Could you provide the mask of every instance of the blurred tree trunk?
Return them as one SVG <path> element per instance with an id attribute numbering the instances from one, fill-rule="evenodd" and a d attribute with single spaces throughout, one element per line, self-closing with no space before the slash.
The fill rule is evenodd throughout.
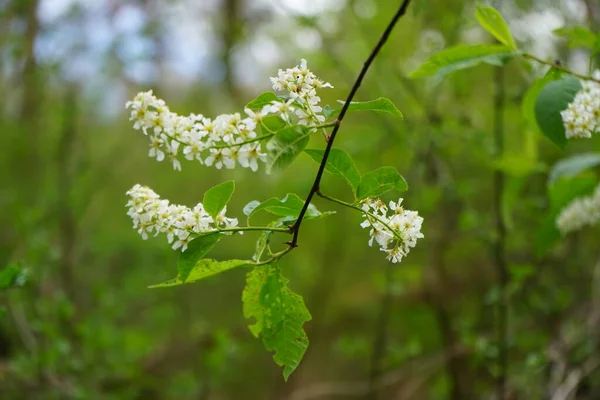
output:
<path id="1" fill-rule="evenodd" d="M 20 121 L 29 122 L 33 121 L 37 118 L 39 110 L 39 87 L 38 66 L 35 54 L 35 44 L 39 30 L 39 23 L 37 15 L 39 0 L 20 0 L 23 2 L 19 10 L 22 14 L 22 16 L 26 23 L 26 29 L 23 47 L 23 58 L 24 62 L 22 75 L 23 87 L 23 94 L 22 103 L 19 112 Z M 36 130 L 28 132 L 30 136 L 36 135 Z"/>
<path id="2" fill-rule="evenodd" d="M 448 184 L 448 172 L 439 157 L 437 148 L 432 142 L 426 156 L 426 163 L 428 178 L 432 184 L 441 188 L 443 192 L 441 200 L 434 216 L 429 218 L 430 223 L 436 224 L 430 229 L 431 233 L 430 266 L 427 270 L 425 289 L 429 303 L 434 311 L 445 355 L 446 372 L 448 376 L 450 389 L 449 399 L 458 400 L 473 398 L 473 393 L 469 390 L 472 386 L 469 381 L 469 372 L 468 359 L 463 355 L 455 355 L 455 347 L 460 344 L 460 338 L 454 326 L 454 317 L 447 300 L 455 295 L 447 292 L 449 279 L 445 258 L 449 246 L 455 236 L 458 220 L 461 210 L 461 205 L 458 198 L 453 194 Z M 433 113 L 429 113 L 428 119 L 430 126 L 440 119 Z"/>
<path id="3" fill-rule="evenodd" d="M 63 110 L 63 121 L 62 134 L 59 141 L 56 161 L 58 172 L 57 176 L 58 198 L 57 206 L 59 246 L 60 251 L 59 262 L 59 274 L 62 280 L 62 287 L 77 312 L 80 294 L 74 273 L 76 266 L 77 227 L 72 204 L 71 195 L 73 188 L 73 158 L 77 127 L 77 89 L 73 86 L 69 86 L 65 95 Z"/>
<path id="4" fill-rule="evenodd" d="M 221 33 L 223 46 L 221 56 L 221 60 L 224 70 L 224 79 L 228 92 L 233 99 L 238 99 L 240 94 L 234 73 L 234 49 L 238 41 L 243 28 L 244 23 L 241 16 L 241 12 L 243 0 L 223 0 L 221 13 L 222 15 L 222 24 Z"/>
<path id="5" fill-rule="evenodd" d="M 41 95 L 42 91 L 39 68 L 35 53 L 35 45 L 40 27 L 39 21 L 37 16 L 39 0 L 22 0 L 13 6 L 16 18 L 25 25 L 25 32 L 21 46 L 21 58 L 22 62 L 21 79 L 22 86 L 21 101 L 17 111 L 17 120 L 21 129 L 15 132 L 19 135 L 15 139 L 20 151 L 14 154 L 16 164 L 25 166 L 28 177 L 28 183 L 18 186 L 23 189 L 23 202 L 35 201 L 39 186 L 40 172 L 44 168 L 34 168 L 33 165 L 39 165 L 39 154 L 38 150 L 40 138 L 39 131 L 41 116 Z"/>

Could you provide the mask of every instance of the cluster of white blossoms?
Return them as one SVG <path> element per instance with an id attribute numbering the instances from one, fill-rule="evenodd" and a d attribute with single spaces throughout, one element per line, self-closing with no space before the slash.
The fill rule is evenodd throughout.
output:
<path id="1" fill-rule="evenodd" d="M 582 81 L 582 88 L 576 95 L 574 99 L 565 110 L 561 111 L 561 115 L 565 129 L 567 138 L 591 138 L 593 133 L 600 133 L 600 83 L 592 81 Z M 594 79 L 600 79 L 600 71 L 595 71 L 593 75 Z"/>
<path id="2" fill-rule="evenodd" d="M 264 126 L 263 119 L 269 115 L 277 115 L 288 125 L 295 123 L 313 128 L 325 121 L 320 104 L 320 99 L 316 94 L 316 89 L 333 86 L 320 80 L 307 68 L 307 61 L 303 59 L 300 65 L 284 71 L 280 69 L 277 77 L 271 78 L 274 90 L 287 92 L 280 98 L 262 106 L 260 110 L 244 109 L 244 113 L 223 114 L 211 119 L 199 114 L 193 114 L 182 116 L 172 112 L 163 100 L 154 96 L 152 91 L 138 93 L 134 99 L 126 103 L 126 108 L 130 110 L 130 120 L 134 121 L 134 129 L 141 130 L 150 140 L 149 157 L 155 157 L 158 161 L 171 160 L 174 170 L 181 170 L 180 158 L 195 160 L 207 166 L 232 169 L 237 165 L 257 171 L 260 162 L 266 162 L 267 154 L 262 151 L 260 142 L 272 137 L 274 133 Z M 258 132 L 267 132 L 261 136 Z"/>
<path id="3" fill-rule="evenodd" d="M 600 186 L 599 184 L 594 193 L 590 196 L 581 197 L 574 200 L 562 210 L 556 219 L 556 225 L 563 235 L 580 229 L 586 226 L 593 226 L 600 223 Z"/>
<path id="4" fill-rule="evenodd" d="M 166 232 L 168 241 L 175 250 L 181 247 L 181 251 L 185 251 L 189 242 L 199 234 L 214 232 L 220 229 L 237 227 L 238 219 L 225 217 L 226 207 L 220 212 L 215 221 L 204 209 L 202 203 L 198 203 L 193 209 L 181 205 L 171 204 L 168 200 L 163 199 L 150 188 L 137 184 L 126 193 L 130 198 L 126 206 L 130 208 L 127 214 L 132 218 L 134 230 L 135 228 L 145 241 L 153 231 L 156 235 Z"/>
<path id="5" fill-rule="evenodd" d="M 394 263 L 398 263 L 409 253 L 410 249 L 416 245 L 417 239 L 425 237 L 421 232 L 421 228 L 423 220 L 416 211 L 406 210 L 400 205 L 404 199 L 400 198 L 397 203 L 392 200 L 389 204 L 389 208 L 382 200 L 369 198 L 361 201 L 361 206 L 364 211 L 363 215 L 366 219 L 361 223 L 361 227 L 366 228 L 370 228 L 370 235 L 369 246 L 372 246 L 374 241 L 380 246 L 380 250 L 387 253 L 386 259 Z M 391 210 L 391 215 L 388 216 L 388 210 Z"/>

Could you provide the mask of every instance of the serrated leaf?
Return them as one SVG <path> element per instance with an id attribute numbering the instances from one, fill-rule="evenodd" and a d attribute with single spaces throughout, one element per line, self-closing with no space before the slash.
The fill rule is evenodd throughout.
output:
<path id="1" fill-rule="evenodd" d="M 506 22 L 500 13 L 495 8 L 487 6 L 483 6 L 477 5 L 476 17 L 481 26 L 502 43 L 511 48 L 516 50 L 517 46 Z"/>
<path id="2" fill-rule="evenodd" d="M 402 176 L 400 175 L 395 167 L 387 166 L 364 174 L 360 183 L 357 189 L 357 198 L 361 200 L 368 197 L 376 197 L 391 190 L 395 189 L 399 191 L 405 191 L 408 189 L 408 185 Z"/>
<path id="3" fill-rule="evenodd" d="M 274 101 L 280 101 L 279 97 L 275 93 L 271 92 L 264 92 L 257 97 L 246 105 L 246 108 L 253 109 L 251 110 L 258 109 L 262 109 L 266 105 L 270 105 Z"/>
<path id="4" fill-rule="evenodd" d="M 571 103 L 577 93 L 581 88 L 581 82 L 576 78 L 569 76 L 562 79 L 550 82 L 540 90 L 535 105 L 535 114 L 537 123 L 542 133 L 563 150 L 567 143 L 565 130 L 560 112 L 567 108 L 569 103 Z"/>
<path id="5" fill-rule="evenodd" d="M 403 118 L 402 114 L 390 100 L 386 98 L 381 97 L 375 100 L 363 102 L 351 102 L 349 108 L 348 106 L 348 111 L 371 111 L 380 113 L 384 113 L 391 114 Z M 327 119 L 331 116 L 337 116 L 341 111 L 343 107 L 340 107 L 332 110 L 328 110 L 325 115 Z M 338 101 L 339 103 L 344 104 L 344 101 Z"/>
<path id="6" fill-rule="evenodd" d="M 228 203 L 235 189 L 235 185 L 234 181 L 230 180 L 217 185 L 205 192 L 203 199 L 203 206 L 205 211 L 214 219 L 216 219 L 218 215 Z"/>
<path id="7" fill-rule="evenodd" d="M 244 304 L 244 315 L 248 318 L 254 318 L 257 322 L 249 328 L 255 336 L 261 335 L 266 349 L 275 353 L 273 357 L 277 364 L 284 367 L 283 375 L 286 381 L 299 364 L 308 346 L 308 339 L 303 329 L 304 323 L 312 319 L 301 296 L 291 291 L 287 286 L 288 280 L 282 276 L 279 267 L 270 264 L 256 267 L 248 276 L 246 287 L 242 296 Z"/>
<path id="8" fill-rule="evenodd" d="M 476 66 L 482 63 L 485 63 L 496 66 L 501 66 L 513 57 L 520 53 L 504 45 L 459 45 L 440 51 L 432 56 L 416 70 L 410 74 L 410 78 L 419 78 L 433 76 L 440 78 L 455 71 Z"/>
<path id="9" fill-rule="evenodd" d="M 182 280 L 180 276 L 174 278 L 163 283 L 151 286 L 149 288 L 157 288 L 177 286 L 184 284 L 189 284 L 197 281 L 241 266 L 255 264 L 251 261 L 239 260 L 218 261 L 211 259 L 200 259 L 191 270 L 186 280 Z"/>
<path id="10" fill-rule="evenodd" d="M 177 264 L 178 272 L 178 277 L 182 283 L 185 283 L 191 272 L 205 255 L 206 255 L 223 236 L 219 233 L 209 233 L 211 234 L 201 235 L 189 242 L 188 247 L 185 251 L 181 253 Z"/>
<path id="11" fill-rule="evenodd" d="M 559 161 L 552 169 L 549 175 L 548 184 L 551 185 L 561 178 L 571 178 L 583 171 L 600 165 L 600 153 L 585 153 L 583 154 L 579 154 L 569 158 Z"/>
<path id="12" fill-rule="evenodd" d="M 279 171 L 284 169 L 290 165 L 295 160 L 298 155 L 306 146 L 309 140 L 309 134 L 307 128 L 302 126 L 293 126 L 281 130 L 266 144 L 267 154 L 267 173 L 269 174 L 273 171 Z"/>
<path id="13" fill-rule="evenodd" d="M 336 148 L 332 148 L 331 150 L 325 167 L 326 171 L 334 175 L 339 176 L 345 179 L 355 194 L 361 179 L 361 175 L 350 155 L 344 150 Z M 312 149 L 306 149 L 305 152 L 316 162 L 320 164 L 323 158 L 324 150 Z"/>
<path id="14" fill-rule="evenodd" d="M 243 312 L 245 319 L 254 319 L 255 323 L 248 326 L 253 335 L 258 338 L 260 333 L 262 332 L 264 321 L 264 310 L 260 301 L 260 294 L 266 280 L 268 265 L 261 265 L 253 268 L 246 276 L 246 284 L 242 293 Z"/>
<path id="15" fill-rule="evenodd" d="M 598 38 L 592 31 L 587 28 L 583 26 L 574 26 L 572 27 L 565 27 L 554 30 L 553 33 L 566 39 L 569 48 L 575 48 L 580 47 L 589 49 L 594 50 L 597 45 Z"/>
<path id="16" fill-rule="evenodd" d="M 597 179 L 594 177 L 577 177 L 569 179 L 564 178 L 556 181 L 553 185 L 548 188 L 548 194 L 550 201 L 550 208 L 536 234 L 535 241 L 535 247 L 536 253 L 539 257 L 546 253 L 561 237 L 561 235 L 556 226 L 555 220 L 563 208 L 576 198 L 592 193 L 597 185 Z"/>

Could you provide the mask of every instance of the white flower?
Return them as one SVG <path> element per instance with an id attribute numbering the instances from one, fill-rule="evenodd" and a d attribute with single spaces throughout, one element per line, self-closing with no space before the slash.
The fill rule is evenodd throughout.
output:
<path id="1" fill-rule="evenodd" d="M 267 158 L 267 154 L 261 153 L 261 147 L 258 142 L 254 142 L 245 145 L 241 147 L 238 153 L 238 161 L 241 166 L 245 168 L 249 168 L 254 172 L 258 170 L 258 166 L 259 162 L 266 162 Z"/>
<path id="2" fill-rule="evenodd" d="M 565 134 L 567 138 L 591 138 L 594 133 L 600 131 L 600 83 L 589 81 L 582 81 L 582 88 L 565 110 L 561 111 L 561 115 L 565 129 Z M 600 76 L 600 71 L 595 71 L 593 76 Z"/>
<path id="3" fill-rule="evenodd" d="M 556 225 L 560 232 L 564 235 L 574 231 L 579 230 L 586 226 L 593 226 L 600 223 L 600 186 L 599 184 L 593 195 L 576 198 L 564 208 L 561 211 L 556 220 Z"/>
<path id="4" fill-rule="evenodd" d="M 361 202 L 361 206 L 365 220 L 359 225 L 364 228 L 371 228 L 370 231 L 369 247 L 375 242 L 379 245 L 380 250 L 387 253 L 386 258 L 393 263 L 398 263 L 408 254 L 411 248 L 415 247 L 417 239 L 425 237 L 421 232 L 421 228 L 423 220 L 416 211 L 405 210 L 401 205 L 403 199 L 401 197 L 398 202 L 390 201 L 389 208 L 393 213 L 388 217 L 388 209 L 385 203 L 378 199 L 367 198 Z"/>
<path id="5" fill-rule="evenodd" d="M 189 160 L 196 160 L 208 166 L 233 168 L 238 164 L 254 171 L 258 170 L 259 162 L 266 162 L 266 156 L 257 151 L 260 139 L 256 130 L 263 127 L 264 116 L 277 115 L 288 125 L 298 124 L 307 126 L 310 132 L 316 130 L 315 126 L 320 125 L 325 121 L 317 90 L 333 86 L 320 80 L 308 69 L 306 60 L 302 59 L 299 66 L 278 71 L 277 76 L 271 78 L 274 90 L 287 91 L 279 100 L 263 106 L 258 112 L 245 107 L 244 113 L 221 114 L 213 119 L 207 118 L 200 114 L 193 114 L 182 116 L 172 112 L 163 100 L 158 98 L 150 91 L 138 93 L 133 100 L 126 103 L 134 129 L 140 130 L 149 138 L 150 144 L 148 154 L 158 161 L 169 160 L 175 170 L 181 170 L 180 157 Z M 264 137 L 265 141 L 271 137 L 273 132 L 269 131 Z M 244 145 L 256 143 L 256 147 L 245 148 Z"/>
<path id="6" fill-rule="evenodd" d="M 203 234 L 221 229 L 236 227 L 239 221 L 235 218 L 229 218 L 225 215 L 226 207 L 219 214 L 215 223 L 212 218 L 204 209 L 203 204 L 199 203 L 192 209 L 182 205 L 170 204 L 168 200 L 162 199 L 153 191 L 149 188 L 137 184 L 126 193 L 129 197 L 127 204 L 128 210 L 127 214 L 131 217 L 134 227 L 145 241 L 151 233 L 155 231 L 155 236 L 161 233 L 166 234 L 168 243 L 176 250 L 186 251 L 189 242 L 199 234 Z"/>

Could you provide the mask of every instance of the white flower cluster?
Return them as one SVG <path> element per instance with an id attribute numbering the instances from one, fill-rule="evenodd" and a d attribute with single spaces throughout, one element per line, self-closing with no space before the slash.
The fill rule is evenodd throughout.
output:
<path id="1" fill-rule="evenodd" d="M 592 134 L 596 132 L 600 132 L 600 83 L 592 81 L 582 81 L 582 88 L 576 95 L 574 99 L 565 110 L 561 111 L 561 115 L 565 129 L 567 138 L 591 138 Z M 600 79 L 600 71 L 596 71 L 593 76 L 596 79 Z"/>
<path id="2" fill-rule="evenodd" d="M 324 122 L 325 118 L 322 114 L 322 108 L 319 104 L 322 99 L 316 94 L 316 90 L 322 88 L 334 88 L 331 84 L 318 79 L 307 67 L 306 59 L 302 59 L 300 65 L 293 68 L 289 68 L 285 70 L 279 69 L 277 77 L 271 77 L 272 86 L 275 91 L 287 91 L 289 94 L 289 100 L 285 104 L 289 111 L 293 111 L 299 120 L 298 124 L 310 126 L 318 125 Z M 274 103 L 272 107 L 272 112 L 277 112 L 278 105 Z"/>
<path id="3" fill-rule="evenodd" d="M 592 226 L 600 223 L 600 184 L 591 196 L 580 197 L 574 200 L 562 210 L 556 219 L 556 225 L 563 235 L 581 229 L 587 225 Z"/>
<path id="4" fill-rule="evenodd" d="M 421 228 L 423 220 L 416 211 L 405 210 L 401 205 L 403 200 L 401 197 L 396 204 L 393 200 L 389 204 L 389 209 L 393 212 L 388 217 L 388 207 L 382 200 L 369 198 L 362 201 L 362 208 L 365 212 L 362 216 L 366 218 L 361 224 L 362 228 L 370 228 L 370 235 L 369 246 L 372 246 L 375 240 L 380 247 L 380 250 L 387 253 L 386 258 L 393 263 L 398 263 L 409 253 L 410 249 L 416 245 L 417 239 L 425 237 L 421 232 Z"/>
<path id="5" fill-rule="evenodd" d="M 243 113 L 223 114 L 211 119 L 199 114 L 181 116 L 171 111 L 164 101 L 154 96 L 152 91 L 138 93 L 134 99 L 126 103 L 126 108 L 130 110 L 130 120 L 134 121 L 134 129 L 141 130 L 150 140 L 149 156 L 161 161 L 169 158 L 175 170 L 181 170 L 180 155 L 189 160 L 196 160 L 205 165 L 231 169 L 237 165 L 257 172 L 259 162 L 266 162 L 267 155 L 262 152 L 260 142 L 273 136 L 273 132 L 266 129 L 267 134 L 260 136 L 257 132 L 263 125 L 263 118 L 268 115 L 277 115 L 287 124 L 292 124 L 296 118 L 298 124 L 315 127 L 325 120 L 319 105 L 320 99 L 316 94 L 316 89 L 333 86 L 320 80 L 307 68 L 306 60 L 302 60 L 301 65 L 284 71 L 280 69 L 276 78 L 271 78 L 274 90 L 288 92 L 285 98 L 265 105 L 257 112 L 246 107 Z"/>
<path id="6" fill-rule="evenodd" d="M 193 209 L 180 205 L 170 204 L 168 200 L 163 199 L 150 188 L 137 184 L 126 193 L 130 198 L 126 206 L 130 208 L 127 214 L 133 219 L 133 226 L 145 241 L 150 233 L 155 232 L 155 236 L 161 233 L 166 233 L 168 242 L 173 243 L 172 248 L 185 251 L 189 242 L 198 234 L 217 231 L 219 229 L 236 227 L 238 223 L 237 218 L 229 218 L 225 217 L 226 207 L 219 213 L 215 221 L 204 209 L 202 203 L 198 203 Z"/>

